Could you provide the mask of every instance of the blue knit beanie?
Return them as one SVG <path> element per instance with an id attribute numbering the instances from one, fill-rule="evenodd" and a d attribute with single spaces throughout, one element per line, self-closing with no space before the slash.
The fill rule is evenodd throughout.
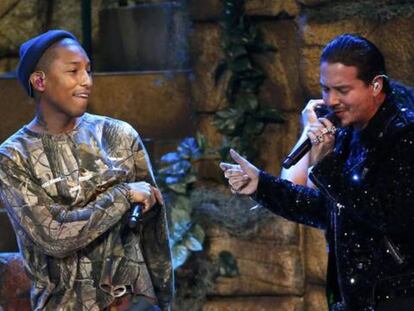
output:
<path id="1" fill-rule="evenodd" d="M 31 39 L 25 42 L 21 45 L 19 54 L 20 56 L 20 60 L 17 69 L 17 76 L 21 84 L 26 91 L 29 96 L 33 97 L 32 87 L 29 80 L 30 76 L 34 71 L 39 60 L 46 50 L 54 43 L 62 39 L 66 38 L 70 38 L 76 41 L 78 41 L 76 37 L 68 31 L 60 30 L 50 30 Z"/>

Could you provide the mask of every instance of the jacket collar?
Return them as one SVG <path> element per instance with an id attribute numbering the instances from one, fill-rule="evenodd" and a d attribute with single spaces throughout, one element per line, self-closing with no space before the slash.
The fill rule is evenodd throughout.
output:
<path id="1" fill-rule="evenodd" d="M 361 142 L 365 144 L 371 144 L 383 138 L 387 132 L 388 129 L 391 122 L 397 114 L 399 110 L 393 100 L 388 96 L 387 97 L 383 104 L 379 108 L 375 114 L 371 119 L 368 124 L 359 134 Z"/>

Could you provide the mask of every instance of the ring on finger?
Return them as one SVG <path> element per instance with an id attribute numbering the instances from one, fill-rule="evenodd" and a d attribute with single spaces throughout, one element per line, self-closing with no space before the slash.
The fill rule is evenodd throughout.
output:
<path id="1" fill-rule="evenodd" d="M 328 128 L 327 131 L 328 132 L 332 134 L 336 134 L 335 133 L 337 129 L 335 126 L 332 126 Z"/>
<path id="2" fill-rule="evenodd" d="M 318 137 L 317 137 L 311 140 L 311 142 L 312 144 L 316 144 L 320 143 L 320 139 L 319 141 Z"/>

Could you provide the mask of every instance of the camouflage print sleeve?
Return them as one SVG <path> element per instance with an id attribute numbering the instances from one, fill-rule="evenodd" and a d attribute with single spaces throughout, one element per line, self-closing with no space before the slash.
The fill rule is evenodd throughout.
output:
<path id="1" fill-rule="evenodd" d="M 172 300 L 174 283 L 171 259 L 171 254 L 169 246 L 169 236 L 165 206 L 156 205 L 154 212 L 155 216 L 143 222 L 143 226 L 141 231 L 143 252 L 159 302 L 159 305 L 162 306 L 162 310 L 168 310 Z M 132 148 L 134 153 L 136 181 L 145 180 L 151 184 L 156 185 L 148 155 L 138 134 L 133 129 L 132 134 L 134 138 Z"/>
<path id="2" fill-rule="evenodd" d="M 86 246 L 120 220 L 122 215 L 131 207 L 126 197 L 127 187 L 122 183 L 109 188 L 100 194 L 92 201 L 82 208 L 59 204 L 52 199 L 36 181 L 27 172 L 24 168 L 19 166 L 7 157 L 1 157 L 0 162 L 0 193 L 1 199 L 9 214 L 14 226 L 23 230 L 38 247 L 47 255 L 62 258 Z"/>

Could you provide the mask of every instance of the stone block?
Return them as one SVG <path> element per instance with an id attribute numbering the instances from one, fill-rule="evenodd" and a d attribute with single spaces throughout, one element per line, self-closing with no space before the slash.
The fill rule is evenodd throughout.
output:
<path id="1" fill-rule="evenodd" d="M 295 0 L 246 0 L 245 5 L 246 14 L 254 16 L 276 16 L 282 13 L 284 13 L 290 16 L 295 16 L 299 14 L 300 8 Z"/>
<path id="2" fill-rule="evenodd" d="M 306 293 L 304 298 L 306 309 L 305 307 L 305 311 L 328 311 L 328 307 L 325 292 L 325 288 L 321 286 L 310 286 L 306 288 Z"/>
<path id="3" fill-rule="evenodd" d="M 269 124 L 266 128 L 260 139 L 260 160 L 259 158 L 260 167 L 272 174 L 279 175 L 282 162 L 291 150 L 298 138 L 301 130 L 300 120 L 300 116 L 299 112 L 295 113 L 288 113 L 284 113 L 286 121 L 281 124 Z"/>
<path id="4" fill-rule="evenodd" d="M 195 127 L 195 120 L 190 102 L 188 79 L 186 72 L 179 73 L 169 72 L 152 72 L 154 73 L 116 74 L 95 74 L 94 79 L 94 87 L 88 109 L 93 113 L 114 117 L 128 122 L 135 127 L 142 137 L 154 139 L 179 139 L 193 134 Z"/>
<path id="5" fill-rule="evenodd" d="M 222 17 L 223 12 L 223 8 L 222 1 L 218 0 L 201 1 L 197 0 L 188 0 L 188 8 L 190 19 L 197 21 L 212 21 L 217 20 Z"/>
<path id="6" fill-rule="evenodd" d="M 256 58 L 260 66 L 264 71 L 267 77 L 261 89 L 260 95 L 263 102 L 270 106 L 281 110 L 294 111 L 299 111 L 303 103 L 303 90 L 300 83 L 300 72 L 299 68 L 300 58 L 300 47 L 298 39 L 296 23 L 292 20 L 279 20 L 259 23 L 259 28 L 262 34 L 264 42 L 273 46 L 278 50 L 275 52 L 269 52 L 261 54 Z"/>
<path id="7" fill-rule="evenodd" d="M 245 0 L 245 7 L 246 15 L 255 16 L 277 16 L 283 13 L 292 16 L 298 16 L 300 9 L 300 7 L 295 0 Z M 210 0 L 206 1 L 190 0 L 188 5 L 191 19 L 198 21 L 212 21 L 220 19 L 223 15 L 223 8 L 222 1 L 218 0 Z"/>
<path id="8" fill-rule="evenodd" d="M 228 296 L 231 295 L 246 296 L 251 295 L 272 295 L 283 294 L 302 295 L 304 288 L 304 272 L 302 255 L 299 248 L 294 246 L 281 246 L 274 242 L 265 240 L 255 241 L 244 240 L 233 238 L 210 238 L 210 248 L 208 252 L 210 256 L 214 259 L 223 251 L 228 251 L 236 258 L 239 271 L 239 276 L 230 278 L 226 277 L 217 277 L 214 293 L 216 295 Z"/>
<path id="9" fill-rule="evenodd" d="M 300 246 L 300 235 L 301 235 L 298 224 L 290 221 L 288 221 L 281 217 L 276 215 L 269 215 L 267 220 L 262 223 L 262 222 L 249 231 L 249 241 L 257 243 L 265 243 L 272 242 L 272 245 Z M 212 225 L 205 229 L 210 239 L 231 239 L 231 235 L 224 229 L 218 226 Z M 240 237 L 240 239 L 245 239 L 247 238 Z M 253 206 L 254 202 L 252 202 Z"/>
<path id="10" fill-rule="evenodd" d="M 320 79 L 320 56 L 322 51 L 322 47 L 316 46 L 312 46 L 308 47 L 303 47 L 301 50 L 301 55 L 302 55 L 300 63 L 301 80 L 301 84 L 305 93 L 308 95 L 308 98 L 315 99 L 321 98 Z"/>
<path id="11" fill-rule="evenodd" d="M 191 85 L 191 92 L 195 109 L 200 112 L 215 112 L 227 106 L 227 100 L 225 96 L 225 89 L 228 76 L 224 75 L 217 85 L 215 84 L 214 77 L 217 66 L 224 57 L 221 47 L 220 40 L 220 34 L 221 30 L 217 23 L 196 23 L 190 38 L 190 54 L 193 55 L 193 70 L 194 74 Z"/>
<path id="12" fill-rule="evenodd" d="M 205 137 L 207 142 L 208 142 L 209 147 L 214 148 L 220 148 L 222 144 L 222 142 L 224 135 L 219 132 L 217 128 L 213 123 L 214 118 L 214 114 L 199 114 L 198 117 L 198 131 Z"/>
<path id="13" fill-rule="evenodd" d="M 11 311 L 30 311 L 30 294 L 31 282 L 26 274 L 21 256 L 17 253 L 0 253 L 0 310 Z"/>
<path id="14" fill-rule="evenodd" d="M 314 284 L 320 284 L 324 285 L 326 283 L 327 263 L 328 256 L 327 255 L 327 246 L 325 238 L 323 231 L 318 229 L 305 226 L 305 254 L 306 272 L 307 282 Z"/>
<path id="15" fill-rule="evenodd" d="M 2 142 L 23 126 L 21 125 L 27 124 L 34 117 L 34 102 L 28 97 L 23 89 L 16 79 L 0 79 L 0 92 L 2 99 L 0 102 L 0 111 L 2 111 L 0 118 L 0 141 Z M 9 108 L 13 106 L 13 110 Z"/>
<path id="16" fill-rule="evenodd" d="M 101 10 L 99 17 L 100 22 L 99 29 L 99 52 L 96 64 L 100 71 L 106 71 L 173 70 L 188 68 L 188 62 L 187 37 L 189 25 L 186 21 L 184 9 L 180 3 L 175 1 L 166 1 L 161 3 L 143 3 L 129 6 L 109 8 Z"/>
<path id="17" fill-rule="evenodd" d="M 202 311 L 271 311 L 305 311 L 303 302 L 303 298 L 293 297 L 288 297 L 254 297 L 232 298 L 212 298 L 207 301 L 203 306 Z"/>
<path id="18" fill-rule="evenodd" d="M 82 42 L 82 20 L 81 5 L 79 1 L 75 0 L 55 0 L 53 4 L 53 11 L 51 16 L 50 25 L 50 29 L 56 29 L 58 28 L 67 30 L 71 32 Z"/>
<path id="19" fill-rule="evenodd" d="M 1 1 L 0 8 L 0 49 L 3 53 L 6 52 L 18 55 L 18 51 L 20 44 L 32 37 L 40 33 L 45 20 L 45 16 L 42 11 L 44 3 L 43 1 L 35 0 L 7 0 L 5 1 Z"/>
<path id="20" fill-rule="evenodd" d="M 17 66 L 18 62 L 18 58 L 14 57 L 8 57 L 0 59 L 0 74 L 5 73 L 9 73 L 14 72 Z"/>
<path id="21" fill-rule="evenodd" d="M 382 24 L 377 24 L 373 27 L 373 31 L 369 34 L 368 38 L 374 42 L 383 53 L 385 58 L 388 73 L 391 79 L 399 80 L 409 85 L 414 85 L 414 78 L 413 74 L 414 70 L 414 40 L 412 40 L 412 35 L 414 32 L 414 22 L 412 18 L 396 18 L 394 19 Z"/>

